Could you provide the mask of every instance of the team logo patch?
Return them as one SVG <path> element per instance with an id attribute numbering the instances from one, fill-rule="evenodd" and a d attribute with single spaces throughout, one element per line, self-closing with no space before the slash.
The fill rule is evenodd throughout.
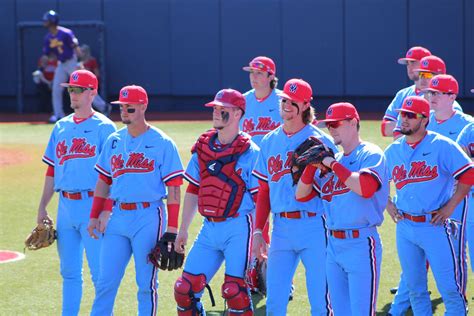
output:
<path id="1" fill-rule="evenodd" d="M 295 94 L 297 92 L 298 86 L 296 83 L 291 83 L 293 84 L 290 84 L 289 88 L 289 92 Z"/>
<path id="2" fill-rule="evenodd" d="M 407 57 L 411 57 L 413 55 L 413 51 L 411 50 L 409 50 L 407 54 Z"/>
<path id="3" fill-rule="evenodd" d="M 423 60 L 422 62 L 422 66 L 426 68 L 427 66 L 428 68 L 429 62 L 428 60 L 427 60 Z"/>
<path id="4" fill-rule="evenodd" d="M 128 90 L 123 90 L 121 93 L 123 98 L 128 98 L 129 92 L 128 94 Z"/>
<path id="5" fill-rule="evenodd" d="M 332 116 L 333 110 L 332 108 L 329 108 L 326 113 L 327 116 Z"/>
<path id="6" fill-rule="evenodd" d="M 434 79 L 431 81 L 431 85 L 434 87 L 437 87 L 439 83 L 439 80 L 438 79 Z"/>
<path id="7" fill-rule="evenodd" d="M 216 96 L 215 99 L 217 100 L 221 100 L 223 97 L 224 93 L 223 91 L 219 91 Z"/>
<path id="8" fill-rule="evenodd" d="M 406 105 L 407 107 L 411 107 L 413 103 L 413 101 L 414 100 L 410 99 L 406 101 Z"/>
<path id="9" fill-rule="evenodd" d="M 77 73 L 73 73 L 72 76 L 72 80 L 75 82 L 77 82 L 79 78 L 79 74 Z"/>

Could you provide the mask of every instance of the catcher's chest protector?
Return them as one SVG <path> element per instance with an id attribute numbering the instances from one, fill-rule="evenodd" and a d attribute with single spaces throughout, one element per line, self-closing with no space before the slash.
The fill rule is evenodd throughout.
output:
<path id="1" fill-rule="evenodd" d="M 231 144 L 222 149 L 216 148 L 213 145 L 217 137 L 217 133 L 214 129 L 202 134 L 196 143 L 192 151 L 197 153 L 200 172 L 200 184 L 198 196 L 198 210 L 202 216 L 216 218 L 222 218 L 233 217 L 237 212 L 241 204 L 246 188 L 245 183 L 235 169 L 236 164 L 240 155 L 246 151 L 250 145 L 250 139 L 239 134 Z"/>

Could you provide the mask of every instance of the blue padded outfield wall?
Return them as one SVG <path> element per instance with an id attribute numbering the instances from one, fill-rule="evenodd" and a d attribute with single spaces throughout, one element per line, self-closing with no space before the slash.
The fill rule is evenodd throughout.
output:
<path id="1" fill-rule="evenodd" d="M 276 61 L 280 88 L 286 80 L 297 76 L 306 80 L 313 86 L 316 106 L 338 100 L 353 100 L 362 110 L 383 111 L 396 91 L 409 84 L 404 67 L 397 64 L 396 60 L 404 55 L 408 48 L 415 45 L 423 45 L 446 61 L 448 72 L 458 79 L 461 89 L 460 97 L 467 110 L 474 104 L 474 95 L 469 92 L 474 86 L 474 0 L 0 0 L 0 41 L 2 45 L 0 99 L 3 111 L 17 111 L 18 62 L 23 64 L 23 90 L 25 97 L 24 112 L 35 112 L 34 87 L 30 76 L 41 53 L 42 40 L 46 30 L 40 27 L 24 28 L 21 37 L 17 23 L 40 22 L 44 12 L 52 8 L 59 13 L 62 22 L 100 21 L 104 23 L 104 76 L 108 101 L 116 98 L 121 87 L 128 84 L 139 84 L 146 88 L 151 98 L 151 108 L 158 110 L 200 110 L 202 103 L 224 87 L 231 87 L 244 91 L 250 88 L 247 74 L 240 69 L 256 55 L 268 55 Z M 73 29 L 80 42 L 89 44 L 95 56 L 101 58 L 97 29 L 79 26 Z"/>

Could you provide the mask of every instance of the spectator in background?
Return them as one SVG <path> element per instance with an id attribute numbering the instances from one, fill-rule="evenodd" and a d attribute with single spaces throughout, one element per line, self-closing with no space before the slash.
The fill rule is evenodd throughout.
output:
<path id="1" fill-rule="evenodd" d="M 85 44 L 80 46 L 81 53 L 80 58 L 80 67 L 90 71 L 95 74 L 100 82 L 100 70 L 99 65 L 96 58 L 91 55 L 91 51 L 89 46 Z M 92 104 L 94 108 L 102 113 L 107 116 L 109 116 L 112 108 L 110 104 L 103 100 L 99 94 L 97 94 L 94 99 Z"/>

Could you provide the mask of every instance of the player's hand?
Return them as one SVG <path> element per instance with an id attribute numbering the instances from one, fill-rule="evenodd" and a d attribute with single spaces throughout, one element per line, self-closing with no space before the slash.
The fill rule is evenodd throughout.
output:
<path id="1" fill-rule="evenodd" d="M 49 216 L 47 211 L 45 210 L 47 209 L 40 209 L 38 210 L 37 219 L 37 224 L 43 224 L 44 221 L 48 221 L 47 222 L 52 224 L 53 222 L 52 218 Z"/>
<path id="2" fill-rule="evenodd" d="M 252 248 L 252 252 L 253 256 L 257 258 L 260 262 L 261 261 L 267 257 L 268 247 L 268 246 L 263 237 L 261 233 L 258 233 L 253 235 Z"/>
<path id="3" fill-rule="evenodd" d="M 450 218 L 454 210 L 447 207 L 447 205 L 445 205 L 439 209 L 431 213 L 435 215 L 433 215 L 431 220 L 431 224 L 436 225 L 443 225 L 448 218 Z"/>
<path id="4" fill-rule="evenodd" d="M 105 210 L 101 212 L 98 218 L 98 224 L 97 228 L 96 228 L 98 232 L 103 233 L 105 232 L 107 226 L 112 212 L 110 211 L 105 211 Z"/>
<path id="5" fill-rule="evenodd" d="M 96 239 L 100 238 L 95 234 L 94 230 L 98 230 L 98 226 L 99 220 L 95 218 L 90 218 L 89 223 L 87 229 L 88 232 L 91 238 Z"/>
<path id="6" fill-rule="evenodd" d="M 398 223 L 401 220 L 403 220 L 403 216 L 398 212 L 398 210 L 393 202 L 389 201 L 388 201 L 386 209 L 390 216 L 394 222 L 394 223 Z"/>
<path id="7" fill-rule="evenodd" d="M 183 230 L 180 230 L 176 238 L 176 240 L 174 244 L 175 250 L 175 251 L 179 253 L 183 253 L 185 252 L 185 248 L 187 244 L 188 236 L 188 232 Z"/>

